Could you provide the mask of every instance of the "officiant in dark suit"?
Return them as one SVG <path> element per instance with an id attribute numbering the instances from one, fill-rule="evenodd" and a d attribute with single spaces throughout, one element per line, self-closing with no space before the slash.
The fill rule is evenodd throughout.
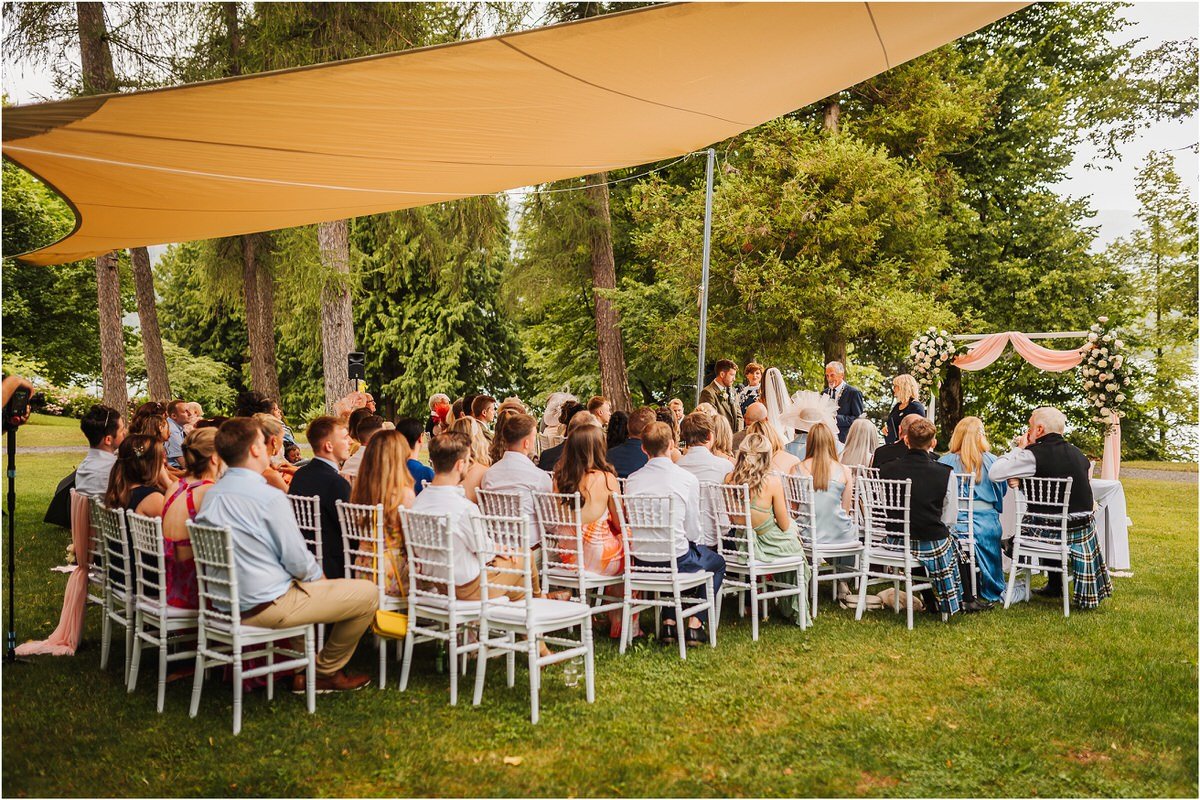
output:
<path id="1" fill-rule="evenodd" d="M 827 387 L 824 394 L 834 399 L 838 407 L 836 417 L 839 440 L 844 443 L 850 427 L 854 421 L 863 415 L 864 409 L 862 392 L 844 381 L 845 369 L 839 361 L 830 361 L 825 368 Z"/>

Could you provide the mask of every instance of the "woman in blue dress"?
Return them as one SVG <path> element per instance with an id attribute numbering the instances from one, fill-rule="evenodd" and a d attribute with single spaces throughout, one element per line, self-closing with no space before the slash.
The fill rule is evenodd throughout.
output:
<path id="1" fill-rule="evenodd" d="M 974 474 L 973 512 L 976 558 L 979 572 L 978 599 L 990 603 L 999 602 L 1005 590 L 1005 579 L 1001 556 L 1001 529 L 1000 515 L 1007 484 L 990 480 L 987 474 L 997 458 L 991 451 L 981 418 L 970 416 L 963 418 L 954 429 L 950 444 L 950 452 L 940 458 L 940 462 L 951 466 L 955 473 Z M 966 510 L 959 512 L 957 531 L 965 534 L 967 522 Z"/>

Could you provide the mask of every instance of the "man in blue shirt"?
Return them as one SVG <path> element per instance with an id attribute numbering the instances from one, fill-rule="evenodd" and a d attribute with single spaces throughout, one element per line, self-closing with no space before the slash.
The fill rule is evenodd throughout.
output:
<path id="1" fill-rule="evenodd" d="M 411 417 L 404 417 L 397 421 L 396 429 L 402 433 L 410 445 L 410 457 L 407 463 L 408 469 L 414 480 L 414 492 L 419 495 L 427 484 L 434 479 L 434 470 L 419 460 L 420 451 L 425 440 L 425 430 L 421 421 Z"/>
<path id="2" fill-rule="evenodd" d="M 168 465 L 177 469 L 183 468 L 182 459 L 182 447 L 186 434 L 184 427 L 190 420 L 190 413 L 187 402 L 177 399 L 170 402 L 167 408 L 169 436 L 165 446 Z"/>
<path id="3" fill-rule="evenodd" d="M 234 417 L 221 425 L 216 438 L 216 450 L 229 469 L 204 497 L 196 523 L 231 529 L 243 624 L 272 629 L 311 624 L 332 625 L 316 661 L 316 692 L 356 690 L 371 682 L 367 675 L 348 675 L 344 670 L 360 639 L 373 620 L 378 602 L 377 586 L 368 581 L 352 579 L 326 579 L 306 545 L 286 495 L 268 484 L 261 474 L 271 464 L 260 425 L 251 418 Z M 300 672 L 293 678 L 293 691 L 303 692 L 306 678 Z"/>

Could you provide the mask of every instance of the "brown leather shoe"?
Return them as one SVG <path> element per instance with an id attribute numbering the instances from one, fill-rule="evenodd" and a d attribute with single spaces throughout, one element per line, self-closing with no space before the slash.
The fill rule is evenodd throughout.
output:
<path id="1" fill-rule="evenodd" d="M 355 691 L 361 689 L 370 684 L 371 680 L 369 676 L 364 674 L 349 675 L 345 670 L 341 670 L 328 677 L 317 677 L 314 687 L 315 694 L 325 694 L 344 691 Z M 306 677 L 304 671 L 293 676 L 292 691 L 296 693 L 304 693 L 306 689 Z"/>

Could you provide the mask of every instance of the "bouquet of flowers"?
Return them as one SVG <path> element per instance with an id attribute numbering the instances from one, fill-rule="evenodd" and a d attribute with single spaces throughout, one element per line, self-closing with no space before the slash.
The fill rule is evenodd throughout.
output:
<path id="1" fill-rule="evenodd" d="M 1108 317 L 1102 316 L 1089 329 L 1087 349 L 1081 368 L 1083 387 L 1088 392 L 1089 402 L 1093 408 L 1095 421 L 1111 426 L 1115 420 L 1126 415 L 1121 409 L 1127 400 L 1127 392 L 1130 381 L 1125 364 L 1124 345 L 1113 329 L 1107 327 Z"/>
<path id="2" fill-rule="evenodd" d="M 911 373 L 922 389 L 935 388 L 940 379 L 942 367 L 960 352 L 961 348 L 953 341 L 947 331 L 930 328 L 914 340 L 910 345 Z"/>

